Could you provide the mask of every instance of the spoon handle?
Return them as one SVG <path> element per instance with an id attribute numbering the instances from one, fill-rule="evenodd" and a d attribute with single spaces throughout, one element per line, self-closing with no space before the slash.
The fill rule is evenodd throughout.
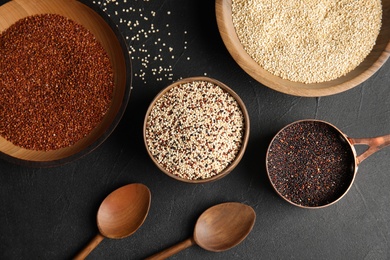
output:
<path id="1" fill-rule="evenodd" d="M 99 232 L 84 248 L 84 249 L 77 254 L 73 259 L 76 260 L 82 260 L 86 258 L 90 253 L 104 238 Z"/>
<path id="2" fill-rule="evenodd" d="M 191 237 L 177 244 L 166 249 L 147 258 L 144 260 L 160 260 L 165 259 L 187 248 L 195 244 L 193 237 Z"/>

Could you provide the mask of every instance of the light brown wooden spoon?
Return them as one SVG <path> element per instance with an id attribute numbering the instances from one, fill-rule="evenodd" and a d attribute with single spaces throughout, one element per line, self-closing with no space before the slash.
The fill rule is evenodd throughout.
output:
<path id="1" fill-rule="evenodd" d="M 252 229 L 255 223 L 256 215 L 253 209 L 249 206 L 235 202 L 229 202 L 216 205 L 206 210 L 198 219 L 196 223 L 193 236 L 181 242 L 150 257 L 146 258 L 148 260 L 165 259 L 191 246 L 196 244 L 206 250 L 215 252 L 219 252 L 227 250 L 237 245 L 245 239 Z"/>
<path id="2" fill-rule="evenodd" d="M 97 215 L 97 223 L 99 232 L 79 254 L 73 259 L 85 259 L 89 254 L 105 237 L 107 238 L 120 239 L 132 235 L 144 222 L 149 211 L 151 200 L 151 194 L 149 189 L 143 184 L 129 184 L 114 191 L 106 197 L 100 206 Z"/>

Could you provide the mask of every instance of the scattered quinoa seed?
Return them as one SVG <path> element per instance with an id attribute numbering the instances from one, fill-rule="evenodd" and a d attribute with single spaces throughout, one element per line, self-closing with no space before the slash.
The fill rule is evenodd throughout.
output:
<path id="1" fill-rule="evenodd" d="M 153 71 L 160 66 L 165 66 L 165 69 L 172 73 L 172 68 L 178 59 L 180 59 L 182 51 L 187 49 L 187 42 L 175 43 L 175 46 L 168 44 L 172 42 L 171 38 L 178 34 L 182 37 L 183 31 L 175 30 L 162 33 L 158 27 L 163 26 L 170 29 L 171 27 L 169 23 L 165 22 L 165 18 L 174 14 L 170 9 L 163 12 L 160 10 L 155 10 L 156 7 L 153 1 L 145 0 L 141 0 L 143 8 L 137 8 L 131 7 L 134 3 L 131 1 L 119 8 L 117 1 L 110 0 L 96 1 L 91 2 L 100 6 L 104 12 L 113 16 L 113 20 L 117 19 L 118 27 L 123 27 L 124 35 L 129 47 L 129 53 L 131 57 L 134 70 L 137 71 L 143 70 L 143 73 L 137 73 L 134 78 L 140 80 L 143 84 L 147 84 L 151 81 L 160 81 L 165 80 L 172 81 L 173 76 L 167 77 L 160 71 Z M 172 64 L 167 66 L 170 61 Z M 154 44 L 145 44 L 145 42 Z M 188 33 L 185 30 L 184 34 Z"/>

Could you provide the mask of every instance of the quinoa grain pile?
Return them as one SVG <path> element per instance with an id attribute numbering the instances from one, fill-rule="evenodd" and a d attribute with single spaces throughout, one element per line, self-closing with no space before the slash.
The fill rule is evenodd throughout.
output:
<path id="1" fill-rule="evenodd" d="M 28 17 L 20 20 L 0 34 L 0 135 L 15 145 L 32 150 L 53 150 L 70 146 L 89 134 L 94 127 L 101 122 L 110 105 L 114 86 L 113 72 L 109 58 L 102 46 L 86 28 L 62 16 L 54 14 L 42 14 Z"/>
<path id="2" fill-rule="evenodd" d="M 340 198 L 348 189 L 354 177 L 354 157 L 350 146 L 339 132 L 331 126 L 325 123 L 316 121 L 301 121 L 288 126 L 279 133 L 272 142 L 269 149 L 267 159 L 267 168 L 270 179 L 277 191 L 286 199 L 296 204 L 309 207 L 323 206 L 333 202 Z"/>
<path id="3" fill-rule="evenodd" d="M 344 75 L 358 66 L 370 52 L 374 46 L 381 27 L 382 9 L 381 0 L 309 0 L 232 0 L 232 18 L 237 35 L 245 50 L 258 64 L 271 73 L 282 78 L 297 82 L 310 83 L 318 83 L 335 79 Z"/>
<path id="4" fill-rule="evenodd" d="M 202 81 L 194 81 L 173 87 L 157 100 L 152 109 L 146 123 L 146 141 L 149 151 L 162 167 L 171 173 L 182 178 L 191 180 L 206 179 L 218 174 L 228 166 L 236 157 L 241 147 L 244 129 L 244 118 L 240 107 L 236 100 L 228 93 L 213 83 Z"/>

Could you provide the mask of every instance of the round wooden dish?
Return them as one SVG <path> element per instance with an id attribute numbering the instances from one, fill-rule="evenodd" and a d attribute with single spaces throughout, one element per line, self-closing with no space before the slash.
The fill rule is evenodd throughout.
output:
<path id="1" fill-rule="evenodd" d="M 143 136 L 146 149 L 150 157 L 157 167 L 166 174 L 171 177 L 177 180 L 189 183 L 204 183 L 214 181 L 222 178 L 231 172 L 238 164 L 242 158 L 246 149 L 249 137 L 250 129 L 250 125 L 249 116 L 245 105 L 241 99 L 234 91 L 224 84 L 214 79 L 206 77 L 192 77 L 180 80 L 170 85 L 164 89 L 159 93 L 157 95 L 151 103 L 146 113 L 143 129 Z M 146 133 L 147 125 L 147 121 L 150 114 L 157 101 L 167 92 L 171 89 L 181 84 L 189 83 L 195 81 L 203 81 L 210 82 L 218 86 L 225 91 L 231 95 L 237 102 L 243 114 L 244 118 L 244 131 L 240 150 L 234 160 L 223 170 L 219 173 L 211 177 L 206 179 L 192 180 L 182 178 L 173 174 L 168 171 L 155 159 L 153 155 L 150 151 L 147 142 Z"/>
<path id="2" fill-rule="evenodd" d="M 69 147 L 48 151 L 37 151 L 25 149 L 15 145 L 0 136 L 0 156 L 5 159 L 18 163 L 30 166 L 43 167 L 54 166 L 72 161 L 90 152 L 101 144 L 112 132 L 120 120 L 127 105 L 130 96 L 131 84 L 131 67 L 129 54 L 127 46 L 116 26 L 105 13 L 98 8 L 87 2 L 83 3 L 75 0 L 12 0 L 0 6 L 0 33 L 19 20 L 28 16 L 47 13 L 62 15 L 82 25 L 94 34 L 94 35 L 104 48 L 109 56 L 113 68 L 115 85 L 111 106 L 100 124 L 92 130 L 90 134 L 73 145 Z"/>
<path id="3" fill-rule="evenodd" d="M 257 81 L 270 88 L 280 92 L 296 96 L 317 97 L 330 95 L 342 92 L 350 89 L 358 85 L 366 80 L 376 72 L 386 61 L 390 54 L 390 0 L 383 0 L 382 3 L 383 8 L 382 25 L 376 44 L 371 52 L 359 66 L 344 76 L 334 80 L 321 83 L 306 84 L 297 82 L 293 82 L 276 76 L 265 70 L 252 59 L 246 52 L 242 46 L 236 34 L 232 19 L 232 0 L 216 0 L 216 14 L 218 27 L 224 43 L 231 55 L 241 68 Z"/>

